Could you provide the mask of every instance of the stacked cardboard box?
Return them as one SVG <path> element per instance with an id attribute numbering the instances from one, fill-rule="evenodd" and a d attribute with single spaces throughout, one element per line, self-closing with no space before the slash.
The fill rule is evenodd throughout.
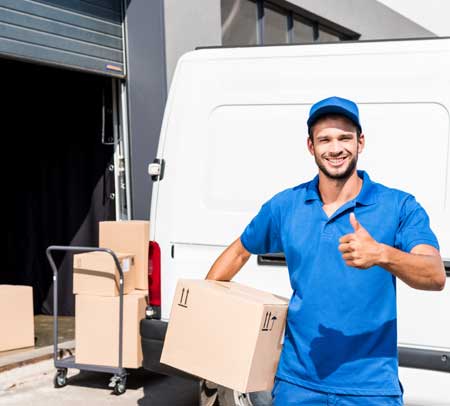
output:
<path id="1" fill-rule="evenodd" d="M 135 256 L 135 265 L 136 269 L 135 288 L 139 290 L 148 290 L 148 256 L 149 234 L 149 221 L 131 220 L 129 221 L 104 221 L 99 223 L 99 246 L 112 249 L 113 251 L 124 252 L 132 252 Z"/>
<path id="2" fill-rule="evenodd" d="M 77 363 L 107 366 L 118 366 L 119 344 L 119 313 L 120 295 L 119 272 L 112 256 L 105 252 L 91 252 L 74 255 L 74 292 L 76 296 L 76 322 L 75 326 L 76 344 L 75 358 Z M 147 301 L 148 287 L 142 283 L 148 273 L 148 222 L 140 221 L 109 221 L 99 223 L 99 235 L 100 247 L 111 249 L 116 255 L 123 271 L 123 337 L 122 366 L 126 368 L 139 368 L 142 364 L 142 351 L 140 343 L 139 326 L 140 320 L 144 318 Z"/>
<path id="3" fill-rule="evenodd" d="M 0 324 L 1 328 L 0 339 L 0 351 L 4 351 L 27 347 L 34 346 L 34 328 L 33 305 L 33 298 L 32 287 L 28 286 L 10 285 L 0 285 Z"/>

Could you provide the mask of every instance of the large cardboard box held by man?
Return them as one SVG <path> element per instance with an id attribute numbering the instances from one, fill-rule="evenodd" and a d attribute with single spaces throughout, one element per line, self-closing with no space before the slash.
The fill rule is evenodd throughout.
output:
<path id="1" fill-rule="evenodd" d="M 0 351 L 3 351 L 34 346 L 34 330 L 33 297 L 32 287 L 28 286 L 10 285 L 0 285 Z"/>
<path id="2" fill-rule="evenodd" d="M 76 294 L 86 294 L 104 296 L 118 296 L 120 292 L 119 273 L 112 255 L 107 252 L 94 251 L 85 253 L 77 254 L 73 256 L 73 292 Z M 115 252 L 116 256 L 120 263 L 123 272 L 124 286 L 124 294 L 131 292 L 135 287 L 135 273 L 134 256 L 130 253 L 125 253 Z"/>
<path id="3" fill-rule="evenodd" d="M 135 285 L 135 289 L 148 290 L 148 259 L 149 237 L 149 221 L 133 220 L 123 221 L 105 221 L 99 222 L 99 246 L 121 252 L 129 252 L 135 254 L 135 275 L 136 273 Z"/>
<path id="4" fill-rule="evenodd" d="M 75 354 L 76 363 L 83 363 L 117 367 L 118 363 L 119 337 L 119 296 L 114 297 L 87 295 L 76 295 L 75 330 L 76 349 Z M 140 321 L 145 318 L 146 298 L 146 292 L 134 290 L 128 294 L 123 296 L 124 303 L 123 312 L 123 368 L 140 368 L 142 364 L 142 351 L 139 330 Z"/>
<path id="5" fill-rule="evenodd" d="M 232 389 L 244 392 L 268 390 L 272 388 L 281 350 L 289 299 L 233 282 L 223 282 L 208 280 L 179 279 L 177 286 L 160 362 Z"/>

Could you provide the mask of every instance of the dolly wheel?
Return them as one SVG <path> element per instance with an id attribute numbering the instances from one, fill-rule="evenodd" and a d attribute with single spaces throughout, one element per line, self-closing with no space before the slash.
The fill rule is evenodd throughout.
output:
<path id="1" fill-rule="evenodd" d="M 120 379 L 115 383 L 114 388 L 113 390 L 115 395 L 120 395 L 126 392 L 126 383 L 125 379 Z"/>
<path id="2" fill-rule="evenodd" d="M 54 387 L 57 388 L 61 388 L 67 385 L 67 369 L 65 368 L 63 369 L 58 369 L 56 374 L 54 378 Z"/>

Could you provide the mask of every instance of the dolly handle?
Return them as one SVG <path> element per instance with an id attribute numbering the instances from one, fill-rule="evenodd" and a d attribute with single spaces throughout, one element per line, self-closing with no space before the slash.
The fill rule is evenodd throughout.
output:
<path id="1" fill-rule="evenodd" d="M 54 287 L 53 302 L 54 324 L 54 360 L 57 361 L 58 347 L 58 271 L 51 253 L 53 251 L 89 252 L 99 251 L 102 252 L 106 252 L 113 256 L 114 261 L 119 272 L 119 346 L 118 367 L 122 369 L 122 361 L 123 329 L 123 303 L 124 277 L 122 268 L 116 254 L 109 248 L 73 246 L 63 246 L 51 245 L 46 250 L 46 254 L 53 272 L 53 281 Z"/>

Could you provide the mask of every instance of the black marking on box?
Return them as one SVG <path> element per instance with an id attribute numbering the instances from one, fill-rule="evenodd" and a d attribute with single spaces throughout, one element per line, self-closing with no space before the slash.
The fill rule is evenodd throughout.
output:
<path id="1" fill-rule="evenodd" d="M 271 312 L 266 312 L 263 326 L 262 331 L 272 331 L 274 324 L 275 320 L 277 320 L 277 318 L 274 314 L 273 317 Z"/>
<path id="2" fill-rule="evenodd" d="M 185 308 L 189 307 L 187 305 L 188 296 L 189 294 L 189 289 L 182 288 L 182 291 L 179 303 L 178 302 L 178 306 L 180 306 Z M 185 294 L 186 291 L 186 296 Z"/>

